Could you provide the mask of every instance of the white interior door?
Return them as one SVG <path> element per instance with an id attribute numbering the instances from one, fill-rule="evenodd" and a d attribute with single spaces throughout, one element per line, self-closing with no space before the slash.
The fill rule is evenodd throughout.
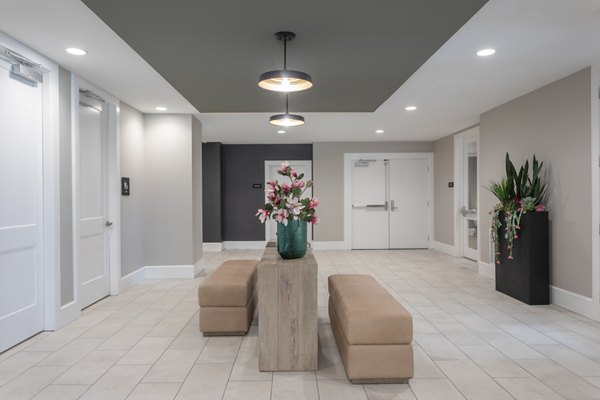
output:
<path id="1" fill-rule="evenodd" d="M 265 181 L 273 179 L 282 183 L 286 181 L 289 183 L 289 178 L 277 174 L 277 170 L 280 169 L 281 165 L 284 161 L 265 161 Z M 304 181 L 312 180 L 312 162 L 304 160 L 302 161 L 287 161 L 299 174 L 304 174 Z M 275 220 L 270 219 L 265 223 L 266 237 L 267 241 L 276 241 L 277 224 Z M 310 225 L 307 230 L 307 239 L 310 243 L 312 240 L 312 231 Z M 303 197 L 312 197 L 312 188 L 308 188 Z"/>
<path id="2" fill-rule="evenodd" d="M 352 249 L 385 249 L 389 248 L 388 235 L 388 226 L 389 222 L 387 197 L 387 162 L 383 160 L 356 160 L 351 163 L 351 180 L 352 228 L 351 237 Z"/>
<path id="3" fill-rule="evenodd" d="M 43 221 L 42 92 L 41 83 L 34 87 L 9 77 L 9 65 L 0 61 L 0 322 L 0 352 L 43 330 L 43 299 L 44 295 L 43 252 Z"/>
<path id="4" fill-rule="evenodd" d="M 477 164 L 478 138 L 474 138 L 466 139 L 463 143 L 463 175 L 462 182 L 463 182 L 461 215 L 462 221 L 462 254 L 466 257 L 475 260 L 479 260 L 478 239 L 478 212 L 477 208 L 478 188 Z"/>
<path id="5" fill-rule="evenodd" d="M 428 192 L 429 184 L 429 161 L 425 158 L 414 158 L 409 159 L 390 159 L 388 163 L 389 172 L 389 200 L 390 204 L 389 225 L 389 248 L 398 249 L 429 248 L 429 242 L 429 196 Z"/>
<path id="6" fill-rule="evenodd" d="M 110 223 L 107 219 L 107 190 L 106 186 L 107 176 L 107 120 L 102 105 L 82 97 L 79 107 L 79 156 L 80 160 L 79 175 L 79 227 L 80 228 L 78 274 L 80 286 L 79 291 L 79 300 L 82 308 L 86 307 L 109 294 L 109 283 L 108 227 Z"/>

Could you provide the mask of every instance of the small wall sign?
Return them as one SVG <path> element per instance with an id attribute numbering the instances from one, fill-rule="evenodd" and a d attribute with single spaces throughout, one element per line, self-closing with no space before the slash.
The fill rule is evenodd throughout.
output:
<path id="1" fill-rule="evenodd" d="M 260 189 L 262 188 L 262 184 L 258 183 L 254 183 L 253 185 L 252 183 L 252 188 L 255 189 Z"/>
<path id="2" fill-rule="evenodd" d="M 130 178 L 126 177 L 122 177 L 121 180 L 121 188 L 122 196 L 129 196 L 130 194 Z"/>

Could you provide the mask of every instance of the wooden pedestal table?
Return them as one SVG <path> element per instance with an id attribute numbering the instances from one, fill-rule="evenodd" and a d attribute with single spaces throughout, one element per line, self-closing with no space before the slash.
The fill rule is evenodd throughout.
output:
<path id="1" fill-rule="evenodd" d="M 301 371 L 316 370 L 318 363 L 317 277 L 318 266 L 310 248 L 302 259 L 283 260 L 274 247 L 267 247 L 258 266 L 259 326 L 259 371 Z"/>

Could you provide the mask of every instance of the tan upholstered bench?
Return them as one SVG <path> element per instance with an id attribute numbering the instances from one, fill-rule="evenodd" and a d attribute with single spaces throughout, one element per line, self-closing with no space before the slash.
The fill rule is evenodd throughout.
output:
<path id="1" fill-rule="evenodd" d="M 200 330 L 206 336 L 229 335 L 244 335 L 248 330 L 252 321 L 257 302 L 256 287 L 258 260 L 230 260 L 225 262 L 209 277 L 199 286 L 198 297 L 200 308 Z"/>
<path id="2" fill-rule="evenodd" d="M 409 312 L 388 293 L 375 279 L 368 275 L 342 275 L 331 275 L 328 280 L 329 292 L 329 314 L 332 328 L 343 362 L 348 377 L 352 383 L 406 383 L 413 375 L 414 370 L 412 342 L 413 334 L 412 318 Z"/>

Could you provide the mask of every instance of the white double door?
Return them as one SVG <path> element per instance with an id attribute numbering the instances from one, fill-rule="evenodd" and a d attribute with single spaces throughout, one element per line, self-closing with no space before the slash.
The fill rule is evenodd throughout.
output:
<path id="1" fill-rule="evenodd" d="M 34 86 L 9 77 L 10 65 L 0 60 L 0 320 L 0 352 L 41 331 L 44 327 L 44 261 L 43 238 L 43 163 L 42 150 L 43 140 L 42 117 L 42 84 Z"/>
<path id="2" fill-rule="evenodd" d="M 83 308 L 109 295 L 110 288 L 109 269 L 109 236 L 111 223 L 107 218 L 107 130 L 108 122 L 105 104 L 97 99 L 87 97 L 80 93 L 79 116 L 79 236 L 78 257 L 79 305 Z"/>
<path id="3" fill-rule="evenodd" d="M 430 167 L 428 158 L 401 158 L 403 159 L 357 160 L 351 162 L 352 234 L 352 249 L 416 249 L 429 247 Z"/>

